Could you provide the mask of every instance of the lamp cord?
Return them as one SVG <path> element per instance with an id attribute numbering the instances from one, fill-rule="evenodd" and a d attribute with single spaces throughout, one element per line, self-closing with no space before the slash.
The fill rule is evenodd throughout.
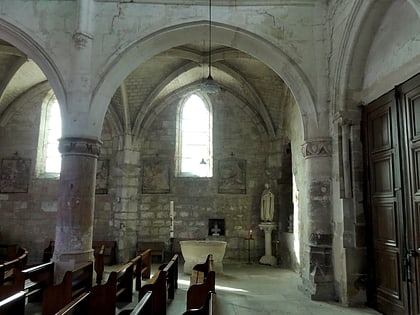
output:
<path id="1" fill-rule="evenodd" d="M 209 78 L 212 78 L 211 73 L 211 42 L 212 38 L 211 25 L 211 17 L 212 19 L 211 10 L 211 0 L 209 0 L 209 49 L 208 53 L 209 67 Z"/>

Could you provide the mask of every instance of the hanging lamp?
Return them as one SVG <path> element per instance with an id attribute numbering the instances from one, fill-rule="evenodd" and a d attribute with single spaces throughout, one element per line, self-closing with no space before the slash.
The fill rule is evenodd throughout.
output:
<path id="1" fill-rule="evenodd" d="M 220 91 L 220 87 L 218 85 L 214 80 L 211 74 L 211 54 L 212 32 L 212 17 L 211 12 L 212 14 L 212 9 L 211 0 L 209 0 L 209 37 L 208 58 L 208 76 L 207 78 L 202 85 L 201 88 L 202 91 L 208 94 L 211 94 L 216 93 Z"/>

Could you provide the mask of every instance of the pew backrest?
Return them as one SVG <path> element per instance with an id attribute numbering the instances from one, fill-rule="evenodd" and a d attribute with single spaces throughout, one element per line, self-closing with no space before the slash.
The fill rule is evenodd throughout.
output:
<path id="1" fill-rule="evenodd" d="M 116 259 L 117 243 L 116 241 L 93 241 L 92 244 L 92 248 L 94 249 L 94 253 L 98 252 L 103 244 L 104 247 L 104 264 L 107 265 L 115 265 L 117 261 Z"/>
<path id="2" fill-rule="evenodd" d="M 56 311 L 55 315 L 73 315 L 88 314 L 92 314 L 87 312 L 90 299 L 90 292 L 85 292 L 67 304 L 61 309 L 57 312 Z"/>
<path id="3" fill-rule="evenodd" d="M 150 315 L 152 311 L 152 293 L 151 291 L 147 291 L 136 305 L 134 309 L 130 310 L 126 310 L 120 311 L 118 315 Z"/>
<path id="4" fill-rule="evenodd" d="M 87 314 L 113 315 L 115 315 L 116 306 L 117 298 L 117 273 L 113 271 L 109 276 L 106 283 L 97 285 L 91 288 L 91 295 L 89 303 L 88 310 Z"/>
<path id="5" fill-rule="evenodd" d="M 166 304 L 167 299 L 166 280 L 166 272 L 162 270 L 157 270 L 149 280 L 140 288 L 139 293 L 139 302 L 149 290 L 152 292 L 151 310 L 150 315 L 159 315 L 166 314 Z"/>
<path id="6" fill-rule="evenodd" d="M 104 269 L 105 262 L 104 261 L 105 245 L 103 243 L 97 252 L 94 252 L 94 259 L 95 257 L 94 263 L 94 267 L 96 275 L 96 283 L 101 285 L 103 277 Z"/>
<path id="7" fill-rule="evenodd" d="M 0 301 L 0 315 L 11 315 L 9 314 L 18 315 L 24 315 L 25 311 L 25 292 L 23 291 L 19 291 L 14 294 Z"/>
<path id="8" fill-rule="evenodd" d="M 167 282 L 167 295 L 168 299 L 174 299 L 175 295 L 175 291 L 178 287 L 178 254 L 175 254 L 169 262 L 169 263 L 159 266 L 159 270 L 163 270 L 166 274 Z"/>
<path id="9" fill-rule="evenodd" d="M 130 261 L 118 269 L 112 272 L 116 272 L 117 285 L 116 283 L 117 290 L 116 294 L 117 298 L 117 301 L 122 302 L 131 302 L 132 300 L 133 287 L 134 269 L 134 264 Z"/>
<path id="10" fill-rule="evenodd" d="M 212 291 L 208 291 L 206 298 L 204 306 L 203 304 L 200 308 L 186 309 L 188 310 L 181 315 L 211 315 L 215 314 L 215 301 L 216 293 Z"/>
<path id="11" fill-rule="evenodd" d="M 83 293 L 90 291 L 92 287 L 93 266 L 93 262 L 87 262 L 70 271 L 65 272 L 63 279 L 60 283 L 51 285 L 44 289 L 42 307 L 42 315 L 53 315 Z"/>
<path id="12" fill-rule="evenodd" d="M 16 276 L 16 281 L 20 282 L 22 288 L 26 293 L 26 297 L 38 296 L 41 298 L 42 293 L 45 288 L 53 284 L 54 280 L 54 262 L 51 261 L 49 262 L 37 265 L 17 271 Z"/>
<path id="13" fill-rule="evenodd" d="M 164 261 L 165 243 L 162 241 L 141 241 L 137 243 L 137 248 L 139 252 L 146 251 L 144 250 L 150 249 L 151 251 L 151 255 L 154 256 L 158 256 L 160 257 L 160 261 L 163 262 Z"/>
<path id="14" fill-rule="evenodd" d="M 19 248 L 12 259 L 5 261 L 4 260 L 0 266 L 0 284 L 4 283 L 8 281 L 13 278 L 16 271 L 21 269 L 25 267 L 27 263 L 28 250 L 27 252 L 27 250 L 23 248 Z"/>
<path id="15" fill-rule="evenodd" d="M 151 274 L 152 256 L 152 251 L 151 249 L 147 249 L 140 253 L 141 259 L 141 276 L 143 280 L 145 280 L 149 279 Z"/>
<path id="16" fill-rule="evenodd" d="M 208 292 L 215 292 L 215 280 L 216 274 L 214 269 L 213 258 L 211 254 L 207 258 L 205 263 L 195 265 L 190 279 L 190 286 L 187 292 L 187 309 L 198 309 L 205 304 Z"/>

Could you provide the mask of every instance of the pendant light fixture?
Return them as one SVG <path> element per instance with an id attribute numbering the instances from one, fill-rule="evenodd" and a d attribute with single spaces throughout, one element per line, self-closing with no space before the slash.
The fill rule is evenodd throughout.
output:
<path id="1" fill-rule="evenodd" d="M 211 54 L 212 32 L 212 0 L 209 0 L 209 37 L 208 58 L 208 76 L 207 78 L 202 85 L 201 88 L 202 91 L 208 94 L 211 94 L 216 93 L 220 91 L 220 88 L 214 80 L 211 74 Z"/>

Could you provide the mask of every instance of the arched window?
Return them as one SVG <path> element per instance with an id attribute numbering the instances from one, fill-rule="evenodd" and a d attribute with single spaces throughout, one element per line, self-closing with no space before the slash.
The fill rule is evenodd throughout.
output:
<path id="1" fill-rule="evenodd" d="M 42 105 L 38 146 L 37 171 L 39 176 L 44 177 L 59 177 L 61 169 L 61 155 L 58 148 L 58 141 L 61 136 L 61 117 L 59 105 L 55 95 L 51 92 L 45 99 Z"/>
<path id="2" fill-rule="evenodd" d="M 208 101 L 205 101 L 200 95 L 193 94 L 185 99 L 185 102 L 181 103 L 178 114 L 177 163 L 177 176 L 208 177 L 212 177 L 212 112 Z"/>

